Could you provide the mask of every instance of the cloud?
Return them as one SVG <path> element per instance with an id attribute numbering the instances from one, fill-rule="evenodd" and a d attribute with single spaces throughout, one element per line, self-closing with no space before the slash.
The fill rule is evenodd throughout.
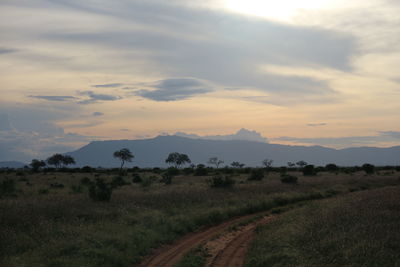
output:
<path id="1" fill-rule="evenodd" d="M 156 101 L 174 101 L 187 99 L 196 95 L 208 93 L 213 91 L 214 89 L 209 85 L 205 82 L 198 79 L 192 78 L 172 78 L 159 81 L 151 87 L 153 87 L 152 90 L 143 89 L 135 91 L 136 95 Z"/>
<path id="2" fill-rule="evenodd" d="M 70 96 L 47 96 L 35 95 L 31 95 L 28 97 L 34 98 L 41 99 L 49 101 L 61 101 L 59 102 L 74 100 L 76 99 L 76 97 Z"/>
<path id="3" fill-rule="evenodd" d="M 123 84 L 121 83 L 110 83 L 108 84 L 104 84 L 92 85 L 92 87 L 99 88 L 113 88 L 123 86 Z"/>
<path id="4" fill-rule="evenodd" d="M 189 134 L 181 132 L 178 132 L 173 135 L 194 139 L 198 139 L 217 140 L 238 140 L 253 141 L 265 143 L 268 143 L 268 139 L 264 137 L 259 133 L 255 131 L 249 130 L 242 128 L 234 134 L 222 135 L 212 135 L 202 136 L 195 134 Z"/>
<path id="5" fill-rule="evenodd" d="M 368 136 L 351 136 L 339 137 L 307 138 L 287 137 L 287 136 L 275 138 L 271 139 L 278 142 L 281 141 L 299 143 L 304 144 L 323 145 L 321 146 L 339 147 L 362 146 L 367 145 L 369 146 L 379 144 L 377 143 L 384 144 L 393 145 L 398 144 L 400 137 L 400 132 L 392 131 L 385 132 L 380 132 L 376 135 Z"/>
<path id="6" fill-rule="evenodd" d="M 89 98 L 89 99 L 82 100 L 77 102 L 80 104 L 90 104 L 95 103 L 101 101 L 115 101 L 121 99 L 121 97 L 107 94 L 99 94 L 95 93 L 92 91 L 78 91 L 78 95 L 79 94 L 83 96 L 88 96 Z"/>
<path id="7" fill-rule="evenodd" d="M 0 47 L 0 55 L 3 54 L 7 54 L 17 52 L 18 50 L 10 48 Z"/>
<path id="8" fill-rule="evenodd" d="M 307 124 L 307 126 L 312 127 L 316 127 L 325 126 L 328 124 L 326 123 L 311 123 Z"/>
<path id="9" fill-rule="evenodd" d="M 102 116 L 105 114 L 101 112 L 94 112 L 93 111 L 92 116 L 99 117 L 97 116 Z"/>

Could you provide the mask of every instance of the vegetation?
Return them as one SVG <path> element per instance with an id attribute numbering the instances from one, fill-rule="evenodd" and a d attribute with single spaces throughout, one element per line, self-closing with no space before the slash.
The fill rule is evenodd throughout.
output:
<path id="1" fill-rule="evenodd" d="M 126 148 L 123 148 L 123 149 L 116 151 L 113 154 L 114 157 L 119 159 L 121 161 L 120 170 L 121 172 L 123 167 L 125 163 L 126 162 L 131 162 L 134 157 L 134 156 L 130 150 Z"/>
<path id="2" fill-rule="evenodd" d="M 210 158 L 209 159 L 207 163 L 211 165 L 213 165 L 217 168 L 219 168 L 219 165 L 224 163 L 225 162 L 217 157 L 212 157 Z"/>
<path id="3" fill-rule="evenodd" d="M 2 188 L 13 188 L 11 194 L 4 194 L 0 200 L 0 266 L 130 266 L 141 261 L 152 249 L 171 242 L 180 236 L 205 226 L 215 224 L 236 216 L 274 209 L 311 199 L 319 199 L 373 188 L 400 184 L 399 175 L 394 168 L 387 171 L 366 176 L 360 167 L 350 174 L 344 174 L 345 168 L 341 169 L 339 175 L 328 172 L 320 172 L 316 175 L 305 178 L 300 172 L 288 170 L 287 174 L 298 177 L 297 186 L 290 186 L 282 183 L 279 168 L 272 168 L 268 179 L 259 180 L 248 182 L 247 178 L 253 170 L 252 168 L 223 168 L 218 171 L 231 172 L 220 177 L 223 182 L 228 178 L 236 183 L 227 190 L 215 190 L 210 187 L 209 180 L 216 176 L 216 170 L 200 166 L 194 169 L 207 170 L 207 175 L 198 176 L 183 174 L 183 170 L 173 178 L 173 183 L 167 186 L 163 181 L 163 175 L 168 171 L 164 169 L 150 169 L 128 168 L 126 177 L 119 174 L 119 169 L 84 170 L 71 168 L 59 170 L 45 169 L 41 172 L 0 170 L 0 183 Z M 14 186 L 7 187 L 8 180 L 13 180 Z M 128 183 L 135 178 L 138 183 Z"/>
<path id="4" fill-rule="evenodd" d="M 191 163 L 191 161 L 187 155 L 186 154 L 182 154 L 177 152 L 172 152 L 174 153 L 170 153 L 165 161 L 166 163 L 174 165 L 175 168 L 179 168 L 178 167 L 187 163 Z"/>
<path id="5" fill-rule="evenodd" d="M 258 229 L 256 237 L 248 253 L 245 266 L 371 266 L 397 266 L 400 261 L 400 215 L 400 208 L 398 204 L 400 193 L 400 187 L 390 187 L 376 190 L 360 192 L 339 198 L 335 198 L 309 204 L 302 208 L 291 211 L 272 222 Z"/>

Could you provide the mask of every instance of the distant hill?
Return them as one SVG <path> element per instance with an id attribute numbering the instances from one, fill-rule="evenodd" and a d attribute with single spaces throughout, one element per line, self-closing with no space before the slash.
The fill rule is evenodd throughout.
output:
<path id="1" fill-rule="evenodd" d="M 94 141 L 87 145 L 73 152 L 67 153 L 75 158 L 78 166 L 83 166 L 88 165 L 94 167 L 115 167 L 119 166 L 119 161 L 113 157 L 113 152 L 122 148 L 127 148 L 131 150 L 135 156 L 133 162 L 128 164 L 129 166 L 152 167 L 162 167 L 166 166 L 165 161 L 169 153 L 174 152 L 184 153 L 188 155 L 194 164 L 205 164 L 210 157 L 218 157 L 225 161 L 226 166 L 235 160 L 246 164 L 246 166 L 261 166 L 261 161 L 266 158 L 274 160 L 273 166 L 285 166 L 289 161 L 293 162 L 304 160 L 310 164 L 321 165 L 325 165 L 328 163 L 334 163 L 343 166 L 361 165 L 364 163 L 369 163 L 377 165 L 400 165 L 400 146 L 388 148 L 376 148 L 364 147 L 343 149 L 339 150 L 317 146 L 291 146 L 274 144 L 252 141 L 228 140 L 213 140 L 195 139 L 177 136 L 159 136 L 155 138 L 143 140 L 124 140 Z"/>
<path id="2" fill-rule="evenodd" d="M 15 161 L 2 161 L 4 162 L 0 162 L 0 168 L 22 168 L 26 165 L 28 164 L 26 164 L 21 162 Z"/>

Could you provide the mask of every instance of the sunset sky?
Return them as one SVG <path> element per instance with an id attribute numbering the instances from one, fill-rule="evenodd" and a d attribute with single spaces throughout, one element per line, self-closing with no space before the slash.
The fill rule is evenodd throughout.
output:
<path id="1" fill-rule="evenodd" d="M 36 157 L 46 157 L 52 153 L 71 151 L 93 140 L 120 139 L 139 139 L 180 132 L 201 135 L 229 135 L 243 128 L 256 131 L 273 143 L 300 145 L 320 145 L 336 148 L 359 146 L 373 146 L 386 147 L 400 144 L 400 1 L 394 0 L 296 0 L 265 1 L 257 0 L 113 0 L 1 0 L 0 8 L 0 160 L 26 160 Z"/>

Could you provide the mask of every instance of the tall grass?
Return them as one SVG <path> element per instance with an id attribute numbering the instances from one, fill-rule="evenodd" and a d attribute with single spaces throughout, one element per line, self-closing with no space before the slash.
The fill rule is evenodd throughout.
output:
<path id="1" fill-rule="evenodd" d="M 308 205 L 301 209 L 294 210 L 289 212 L 273 222 L 258 229 L 256 237 L 248 253 L 245 266 L 382 266 L 397 266 L 400 262 L 400 187 L 390 187 L 388 188 L 359 192 L 342 197 L 325 200 Z"/>
<path id="2" fill-rule="evenodd" d="M 171 186 L 160 182 L 161 175 L 150 172 L 141 172 L 140 176 L 144 179 L 160 179 L 145 187 L 140 184 L 132 184 L 116 187 L 113 191 L 110 202 L 97 202 L 89 199 L 87 181 L 101 178 L 110 184 L 115 176 L 111 173 L 75 173 L 49 172 L 36 174 L 26 174 L 23 181 L 17 179 L 15 173 L 10 173 L 0 179 L 15 179 L 17 196 L 6 196 L 0 200 L 0 266 L 130 266 L 138 262 L 154 248 L 171 241 L 184 234 L 195 230 L 203 226 L 218 223 L 235 216 L 265 210 L 299 201 L 381 186 L 398 184 L 397 173 L 385 176 L 371 175 L 366 178 L 363 174 L 349 175 L 336 175 L 326 173 L 311 177 L 303 177 L 298 173 L 292 173 L 300 178 L 297 185 L 281 183 L 279 174 L 272 173 L 262 181 L 247 181 L 248 174 L 237 175 L 233 178 L 236 182 L 233 188 L 226 189 L 210 188 L 207 182 L 208 176 L 176 176 Z M 61 188 L 50 187 L 56 182 L 65 186 Z M 71 188 L 79 185 L 81 189 L 70 192 Z M 48 194 L 38 194 L 40 189 L 47 190 Z"/>

